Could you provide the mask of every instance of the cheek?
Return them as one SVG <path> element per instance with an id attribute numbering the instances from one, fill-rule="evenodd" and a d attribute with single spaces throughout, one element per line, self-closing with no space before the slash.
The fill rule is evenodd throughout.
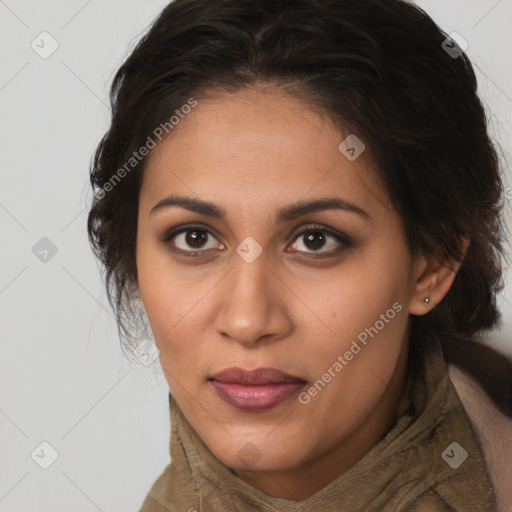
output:
<path id="1" fill-rule="evenodd" d="M 160 360 L 163 368 L 171 373 L 179 372 L 180 368 L 186 369 L 197 366 L 199 353 L 203 358 L 207 351 L 203 342 L 205 325 L 205 319 L 210 318 L 206 309 L 208 304 L 208 295 L 215 292 L 211 289 L 214 281 L 211 272 L 209 278 L 201 278 L 201 272 L 191 269 L 183 270 L 183 266 L 178 267 L 165 249 L 141 237 L 137 250 L 137 268 L 140 294 L 157 346 L 160 351 Z"/>
<path id="2" fill-rule="evenodd" d="M 382 251 L 362 252 L 340 267 L 340 271 L 333 273 L 328 281 L 323 282 L 309 297 L 309 302 L 318 312 L 320 318 L 325 319 L 325 323 L 329 330 L 343 340 L 351 339 L 380 320 L 381 315 L 385 315 L 384 321 L 391 319 L 386 325 L 386 330 L 395 330 L 400 326 L 403 330 L 403 322 L 395 322 L 396 309 L 405 309 L 409 293 L 407 253 L 396 250 L 391 252 Z"/>
<path id="3" fill-rule="evenodd" d="M 387 290 L 380 294 L 374 293 L 370 296 L 363 290 L 353 291 L 348 301 L 343 294 L 337 301 L 334 294 L 330 306 L 330 314 L 329 331 L 323 328 L 324 336 L 318 328 L 314 343 L 309 344 L 307 358 L 312 364 L 318 377 L 328 371 L 338 361 L 338 356 L 342 357 L 343 370 L 338 365 L 336 373 L 344 377 L 336 379 L 339 384 L 357 393 L 361 391 L 360 384 L 367 381 L 371 370 L 376 375 L 380 375 L 384 381 L 391 375 L 403 343 L 407 325 L 408 317 L 406 308 L 397 294 Z M 311 334 L 315 330 L 311 325 Z"/>
<path id="4" fill-rule="evenodd" d="M 305 390 L 309 394 L 302 399 L 308 402 L 316 417 L 322 417 L 327 419 L 322 427 L 326 437 L 337 435 L 341 428 L 351 428 L 368 415 L 380 400 L 395 371 L 405 339 L 408 316 L 405 309 L 397 302 L 371 303 L 367 301 L 360 304 L 360 309 L 353 307 L 352 312 L 342 313 L 336 327 L 338 335 L 336 339 L 331 338 L 322 340 L 317 338 L 318 343 L 302 352 L 308 361 L 311 379 L 311 387 Z M 334 415 L 333 408 L 337 411 Z"/>
<path id="5" fill-rule="evenodd" d="M 164 349 L 162 341 L 171 336 L 180 319 L 184 317 L 186 310 L 181 296 L 183 289 L 175 272 L 170 271 L 169 263 L 170 257 L 166 263 L 165 257 L 155 243 L 147 240 L 147 237 L 141 236 L 137 244 L 137 270 L 140 295 L 146 311 L 156 341 L 160 350 Z"/>
<path id="6" fill-rule="evenodd" d="M 154 321 L 157 327 L 165 327 L 169 330 L 177 320 L 184 315 L 186 308 L 185 296 L 192 286 L 185 287 L 179 271 L 174 267 L 172 259 L 164 244 L 154 239 L 146 232 L 142 232 L 137 242 L 137 270 L 140 293 L 150 320 Z"/>
<path id="7" fill-rule="evenodd" d="M 317 329 L 315 343 L 309 345 L 304 352 L 316 378 L 322 378 L 329 370 L 336 375 L 325 396 L 330 395 L 330 399 L 339 400 L 336 396 L 341 396 L 348 409 L 373 403 L 382 391 L 383 384 L 388 382 L 394 370 L 406 337 L 408 322 L 407 305 L 408 295 L 407 266 L 407 252 L 398 249 L 393 252 L 367 253 L 353 262 L 333 279 L 316 290 L 317 310 L 328 328 Z M 312 322 L 307 328 L 313 334 L 315 330 Z M 344 358 L 341 363 L 338 356 Z"/>

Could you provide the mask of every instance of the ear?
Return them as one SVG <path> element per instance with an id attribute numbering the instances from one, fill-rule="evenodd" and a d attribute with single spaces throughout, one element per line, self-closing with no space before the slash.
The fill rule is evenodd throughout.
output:
<path id="1" fill-rule="evenodd" d="M 438 304 L 442 301 L 450 289 L 466 254 L 470 242 L 469 238 L 465 237 L 461 239 L 461 247 L 462 257 L 460 261 L 448 261 L 444 262 L 436 261 L 432 263 L 423 257 L 418 258 L 415 284 L 414 284 L 409 305 L 409 313 L 415 315 L 424 315 L 429 312 Z"/>

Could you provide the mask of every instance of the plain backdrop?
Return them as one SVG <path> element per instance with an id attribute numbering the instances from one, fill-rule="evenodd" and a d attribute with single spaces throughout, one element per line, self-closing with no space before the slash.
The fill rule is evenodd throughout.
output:
<path id="1" fill-rule="evenodd" d="M 128 362 L 120 350 L 115 322 L 107 303 L 97 264 L 89 248 L 85 227 L 89 201 L 88 172 L 91 155 L 109 123 L 108 90 L 113 74 L 137 40 L 167 2 L 163 0 L 5 0 L 0 2 L 0 112 L 1 186 L 0 190 L 1 268 L 0 280 L 1 328 L 0 385 L 0 512 L 44 512 L 137 511 L 148 490 L 169 460 L 168 387 L 158 362 L 148 366 Z M 458 32 L 469 44 L 467 52 L 477 69 L 481 97 L 488 108 L 493 136 L 500 144 L 507 169 L 512 146 L 512 63 L 512 0 L 425 0 L 418 2 L 447 33 Z M 489 336 L 489 342 L 512 357 L 512 286 L 509 282 L 500 300 L 504 319 L 501 329 Z M 512 186 L 512 178 L 507 175 L 507 186 Z"/>

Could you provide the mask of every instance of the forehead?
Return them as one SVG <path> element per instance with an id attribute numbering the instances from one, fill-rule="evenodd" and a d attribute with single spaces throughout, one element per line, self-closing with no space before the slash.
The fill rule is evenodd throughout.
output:
<path id="1" fill-rule="evenodd" d="M 141 203 L 154 202 L 166 194 L 181 192 L 228 205 L 236 205 L 240 212 L 240 200 L 250 209 L 272 207 L 278 203 L 284 203 L 317 196 L 335 195 L 354 202 L 375 203 L 376 207 L 390 209 L 389 200 L 376 176 L 368 150 L 363 148 L 364 141 L 348 131 L 344 133 L 336 127 L 328 116 L 312 106 L 277 89 L 264 91 L 245 90 L 235 93 L 226 93 L 199 99 L 197 105 L 150 154 L 147 161 L 141 195 Z"/>

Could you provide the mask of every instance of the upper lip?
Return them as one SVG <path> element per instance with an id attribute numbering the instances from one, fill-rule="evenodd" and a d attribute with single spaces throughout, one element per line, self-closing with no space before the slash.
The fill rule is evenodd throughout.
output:
<path id="1" fill-rule="evenodd" d="M 236 383 L 248 385 L 261 385 L 274 383 L 291 382 L 305 382 L 305 380 L 275 368 L 267 367 L 263 367 L 252 370 L 246 370 L 236 367 L 230 367 L 232 368 L 227 368 L 211 376 L 209 380 L 214 380 L 229 383 Z"/>

